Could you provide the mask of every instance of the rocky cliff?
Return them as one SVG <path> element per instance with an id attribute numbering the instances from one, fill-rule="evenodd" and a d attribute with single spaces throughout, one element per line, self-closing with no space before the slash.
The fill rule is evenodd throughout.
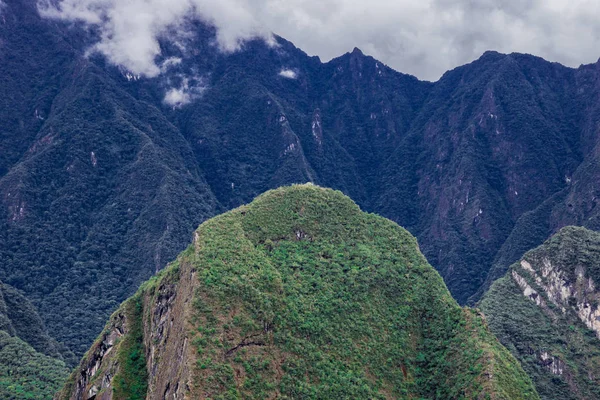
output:
<path id="1" fill-rule="evenodd" d="M 452 299 L 441 278 L 420 253 L 415 238 L 393 222 L 361 211 L 350 199 L 337 192 L 306 184 L 268 192 L 249 204 L 208 221 L 196 231 L 193 243 L 171 266 L 149 281 L 113 315 L 100 336 L 56 399 L 325 398 L 388 399 L 414 398 L 449 399 L 467 398 L 538 399 L 537 393 L 519 364 L 491 333 L 480 314 L 461 307 Z"/>
<path id="2" fill-rule="evenodd" d="M 585 399 L 600 398 L 600 289 L 598 285 L 600 277 L 600 234 L 582 228 L 568 227 L 563 229 L 541 246 L 527 253 L 511 267 L 507 275 L 495 283 L 479 305 L 487 317 L 491 329 L 522 363 L 525 369 L 533 379 L 541 396 L 548 399 Z"/>

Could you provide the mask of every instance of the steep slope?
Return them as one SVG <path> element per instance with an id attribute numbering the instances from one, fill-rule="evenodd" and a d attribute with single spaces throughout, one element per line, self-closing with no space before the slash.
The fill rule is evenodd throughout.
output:
<path id="1" fill-rule="evenodd" d="M 374 195 L 377 171 L 405 135 L 432 85 L 394 71 L 357 50 L 323 65 L 318 58 L 310 57 L 280 37 L 278 49 L 272 49 L 259 42 L 248 42 L 244 50 L 229 57 L 218 57 L 207 89 L 201 100 L 176 111 L 177 123 L 192 145 L 200 166 L 205 171 L 211 171 L 207 179 L 217 198 L 227 208 L 236 207 L 268 189 L 290 183 L 311 181 L 342 190 L 365 205 L 369 205 Z M 296 71 L 296 79 L 290 79 L 278 75 L 285 68 Z M 192 60 L 193 64 L 200 63 L 203 56 Z"/>
<path id="2" fill-rule="evenodd" d="M 481 285 L 498 251 L 522 214 L 536 208 L 547 199 L 567 186 L 565 176 L 570 176 L 580 162 L 576 106 L 572 101 L 575 91 L 573 70 L 530 56 L 514 54 L 508 55 L 488 52 L 475 62 L 446 73 L 434 87 L 412 127 L 405 144 L 399 146 L 384 168 L 378 212 L 403 224 L 406 218 L 416 214 L 418 218 L 411 229 L 417 237 L 427 258 L 440 271 L 453 295 L 461 302 L 465 302 Z M 403 201 L 388 201 L 398 197 Z"/>
<path id="3" fill-rule="evenodd" d="M 61 83 L 69 76 L 63 73 L 78 60 L 76 52 L 65 39 L 64 34 L 48 24 L 40 23 L 40 18 L 35 7 L 35 0 L 23 0 L 15 1 L 3 1 L 0 13 L 0 152 L 0 177 L 4 176 L 21 158 L 35 141 L 37 133 L 51 112 L 52 101 L 60 89 Z"/>
<path id="4" fill-rule="evenodd" d="M 97 334 L 103 323 L 101 319 L 138 285 L 162 267 L 182 249 L 194 226 L 215 213 L 216 203 L 193 159 L 186 143 L 156 108 L 130 98 L 93 65 L 87 64 L 77 71 L 74 81 L 55 101 L 55 112 L 38 134 L 38 140 L 21 162 L 0 181 L 0 190 L 3 194 L 6 214 L 0 224 L 3 245 L 0 254 L 4 267 L 0 274 L 3 280 L 24 291 L 38 308 L 55 336 L 80 354 L 89 344 L 89 338 Z M 97 320 L 86 320 L 98 312 Z"/>
<path id="5" fill-rule="evenodd" d="M 459 307 L 451 297 L 442 280 L 419 252 L 415 238 L 390 220 L 362 212 L 356 204 L 339 192 L 304 184 L 266 192 L 250 204 L 207 221 L 195 232 L 193 244 L 170 267 L 148 282 L 117 311 L 57 399 L 252 398 L 415 398 L 448 399 L 469 398 L 532 399 L 539 398 L 519 364 L 489 331 L 480 314 Z"/>
<path id="6" fill-rule="evenodd" d="M 507 275 L 495 282 L 479 304 L 487 319 L 491 330 L 510 351 L 519 359 L 527 373 L 531 376 L 541 397 L 545 399 L 585 399 L 600 398 L 600 292 L 597 286 L 600 278 L 600 234 L 582 228 L 568 227 L 563 229 L 541 246 L 525 254 L 518 263 L 512 265 Z"/>
<path id="7" fill-rule="evenodd" d="M 577 121 L 570 122 L 570 127 L 577 127 L 578 131 L 571 134 L 571 140 L 576 139 L 579 143 L 577 152 L 581 155 L 582 162 L 570 173 L 565 173 L 564 179 L 566 184 L 563 190 L 558 191 L 536 208 L 522 215 L 517 221 L 510 236 L 496 255 L 493 265 L 484 284 L 473 298 L 477 299 L 490 287 L 491 283 L 505 274 L 509 266 L 518 260 L 525 251 L 540 245 L 550 236 L 564 226 L 577 225 L 599 231 L 597 201 L 600 191 L 598 185 L 600 181 L 598 151 L 600 137 L 597 131 L 600 87 L 600 62 L 595 64 L 584 66 L 573 72 L 574 83 L 577 93 L 572 93 L 568 102 L 562 105 L 568 109 L 577 108 Z"/>
<path id="8" fill-rule="evenodd" d="M 554 223 L 559 226 L 572 225 L 581 225 L 594 230 L 600 230 L 600 219 L 599 210 L 596 206 L 600 192 L 598 185 L 600 177 L 600 152 L 600 137 L 598 130 L 600 103 L 599 99 L 600 91 L 600 60 L 595 64 L 582 67 L 576 71 L 577 86 L 579 95 L 577 101 L 583 110 L 581 117 L 582 122 L 581 135 L 581 151 L 584 156 L 584 160 L 569 179 L 571 187 L 567 196 L 553 211 L 552 216 Z"/>
<path id="9" fill-rule="evenodd" d="M 93 62 L 74 54 L 64 70 L 40 63 L 33 65 L 39 74 L 49 69 L 60 76 L 39 82 L 41 86 L 52 83 L 58 88 L 40 123 L 34 139 L 17 164 L 0 179 L 0 265 L 0 279 L 24 292 L 36 307 L 53 336 L 80 356 L 102 328 L 107 316 L 143 282 L 184 249 L 192 231 L 200 222 L 216 213 L 216 202 L 195 162 L 194 157 L 186 141 L 156 106 L 131 97 L 119 81 Z M 8 1 L 5 18 L 14 18 L 21 31 L 49 30 L 52 35 L 67 35 L 38 17 L 34 2 Z M 8 29 L 1 38 L 11 44 L 16 33 Z M 56 55 L 61 49 L 48 43 L 46 52 Z M 20 9 L 28 6 L 33 8 L 33 17 Z"/>

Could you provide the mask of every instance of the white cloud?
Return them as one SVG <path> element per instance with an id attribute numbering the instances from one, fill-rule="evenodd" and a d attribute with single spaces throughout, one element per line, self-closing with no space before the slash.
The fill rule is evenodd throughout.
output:
<path id="1" fill-rule="evenodd" d="M 241 41 L 253 37 L 262 37 L 269 39 L 271 34 L 259 24 L 245 0 L 220 0 L 216 2 L 208 0 L 61 0 L 55 5 L 48 0 L 40 0 L 39 6 L 40 14 L 45 17 L 81 22 L 87 25 L 99 28 L 101 33 L 101 39 L 92 50 L 103 54 L 112 63 L 126 68 L 134 74 L 149 77 L 156 77 L 161 73 L 161 69 L 156 63 L 157 58 L 161 53 L 159 39 L 166 38 L 175 40 L 186 35 L 190 20 L 204 20 L 219 27 L 217 34 L 217 43 L 223 51 L 234 51 L 238 49 Z"/>
<path id="2" fill-rule="evenodd" d="M 168 105 L 175 107 L 180 107 L 191 102 L 190 95 L 186 92 L 184 88 L 172 88 L 167 91 L 165 95 L 164 102 Z"/>
<path id="3" fill-rule="evenodd" d="M 466 0 L 376 0 L 365 1 L 345 0 L 287 0 L 283 2 L 271 2 L 274 6 L 270 14 L 264 17 L 267 25 L 311 54 L 316 54 L 327 60 L 357 47 L 400 71 L 410 73 L 424 79 L 435 80 L 445 71 L 476 59 L 487 50 L 506 52 L 528 52 L 572 66 L 596 61 L 600 55 L 600 2 L 596 0 Z"/>
<path id="4" fill-rule="evenodd" d="M 178 86 L 172 87 L 165 92 L 164 103 L 174 108 L 178 108 L 188 104 L 200 97 L 205 89 L 202 79 L 198 78 L 179 77 L 181 82 Z"/>
<path id="5" fill-rule="evenodd" d="M 296 79 L 297 77 L 297 72 L 293 70 L 289 69 L 283 69 L 279 72 L 279 76 L 289 79 Z"/>
<path id="6" fill-rule="evenodd" d="M 43 13 L 48 16 L 81 21 L 101 28 L 103 38 L 96 48 L 112 62 L 126 67 L 136 74 L 155 76 L 161 72 L 155 61 L 160 51 L 157 38 L 184 34 L 189 19 L 203 19 L 217 26 L 217 40 L 223 51 L 237 50 L 241 40 L 258 36 L 267 38 L 272 31 L 290 40 L 309 53 L 318 55 L 327 60 L 357 47 L 399 70 L 426 79 L 436 79 L 446 70 L 478 58 L 485 50 L 528 52 L 572 66 L 595 61 L 600 55 L 600 1 L 593 0 L 369 0 L 195 0 L 61 0 L 59 8 L 46 8 Z"/>
<path id="7" fill-rule="evenodd" d="M 160 68 L 161 72 L 165 72 L 170 68 L 174 66 L 180 65 L 182 63 L 182 59 L 178 57 L 170 57 L 162 62 L 160 66 Z"/>

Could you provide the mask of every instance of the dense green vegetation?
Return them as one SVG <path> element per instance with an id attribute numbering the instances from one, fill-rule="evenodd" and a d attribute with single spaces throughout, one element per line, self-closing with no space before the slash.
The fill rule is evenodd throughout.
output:
<path id="1" fill-rule="evenodd" d="M 585 399 L 600 398 L 600 387 L 597 380 L 600 375 L 600 339 L 578 319 L 574 309 L 577 299 L 571 298 L 565 314 L 550 300 L 544 291 L 517 262 L 511 267 L 508 274 L 494 283 L 479 305 L 486 316 L 491 330 L 499 339 L 519 360 L 533 381 L 541 397 L 548 400 Z M 586 276 L 597 282 L 600 277 L 600 234 L 581 228 L 565 228 L 541 246 L 525 254 L 522 259 L 529 261 L 536 271 L 546 261 L 558 266 L 566 281 L 574 285 L 577 280 L 576 268 L 584 268 Z M 523 295 L 523 291 L 510 275 L 513 270 L 525 277 L 546 303 L 548 308 L 541 307 Z M 552 365 L 562 367 L 562 374 L 552 373 Z M 548 353 L 552 358 L 545 360 L 542 353 Z M 599 304 L 588 304 L 597 308 Z M 551 364 L 554 357 L 561 361 L 555 361 Z"/>
<path id="2" fill-rule="evenodd" d="M 125 305 L 125 310 L 130 326 L 129 334 L 125 337 L 118 350 L 118 357 L 119 369 L 117 374 L 114 378 L 114 383 L 113 398 L 116 400 L 142 400 L 146 399 L 148 374 L 147 369 L 145 351 L 143 343 L 143 308 L 140 297 L 136 296 Z"/>
<path id="3" fill-rule="evenodd" d="M 326 63 L 307 55 L 280 37 L 275 48 L 253 40 L 235 54 L 221 54 L 213 45 L 215 30 L 200 22 L 184 44 L 194 53 L 163 43 L 162 56 L 183 58 L 163 79 L 128 79 L 126 70 L 109 65 L 101 57 L 83 57 L 98 33 L 39 18 L 34 0 L 4 0 L 0 32 L 0 280 L 22 292 L 31 301 L 33 312 L 23 313 L 17 335 L 43 353 L 56 350 L 72 366 L 69 350 L 81 357 L 117 305 L 185 248 L 195 228 L 210 217 L 247 202 L 266 190 L 285 184 L 311 182 L 343 191 L 366 210 L 376 212 L 406 227 L 418 240 L 424 253 L 460 304 L 478 297 L 524 250 L 540 243 L 557 227 L 575 223 L 598 229 L 598 157 L 594 152 L 599 111 L 598 70 L 594 65 L 574 70 L 527 55 L 488 53 L 472 63 L 449 72 L 434 84 L 395 71 L 356 50 Z M 162 102 L 166 88 L 177 85 L 184 76 L 202 77 L 203 97 L 175 110 Z M 298 70 L 297 80 L 279 77 L 282 67 Z M 27 329 L 28 324 L 39 326 L 36 313 L 48 329 Z M 61 344 L 44 345 L 52 337 Z"/>
<path id="4" fill-rule="evenodd" d="M 29 345 L 17 337 L 12 337 L 4 331 L 0 331 L 0 398 L 4 399 L 35 400 L 48 400 L 63 385 L 68 373 L 68 369 L 63 361 L 58 360 L 37 352 Z"/>
<path id="5" fill-rule="evenodd" d="M 141 332 L 151 329 L 138 327 L 139 315 L 155 315 L 154 304 L 164 304 L 156 299 L 156 288 L 168 285 L 183 265 L 195 272 L 193 298 L 185 301 L 191 309 L 189 321 L 174 320 L 175 324 L 191 324 L 190 341 L 193 346 L 190 397 L 215 399 L 314 398 L 390 399 L 394 398 L 453 399 L 485 398 L 496 399 L 538 399 L 537 393 L 519 364 L 489 331 L 481 316 L 470 310 L 461 308 L 452 298 L 441 278 L 420 253 L 415 238 L 391 221 L 363 211 L 343 193 L 303 184 L 267 192 L 248 205 L 209 220 L 197 230 L 193 245 L 161 276 L 142 286 L 139 293 L 121 308 L 135 324 L 124 337 L 118 350 L 120 370 L 115 380 L 131 375 L 129 387 L 143 388 L 142 361 L 138 355 L 143 354 Z M 172 367 L 158 360 L 150 367 L 158 377 Z M 138 308 L 142 303 L 149 307 L 143 311 Z"/>
<path id="6" fill-rule="evenodd" d="M 43 323 L 35 308 L 24 295 L 11 286 L 0 283 L 0 329 L 14 336 L 15 335 L 19 337 L 37 350 L 50 356 L 58 356 L 57 344 L 51 339 L 47 333 Z"/>

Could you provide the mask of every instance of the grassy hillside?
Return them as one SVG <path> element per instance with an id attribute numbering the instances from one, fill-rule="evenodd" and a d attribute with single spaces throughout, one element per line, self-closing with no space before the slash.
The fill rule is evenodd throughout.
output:
<path id="1" fill-rule="evenodd" d="M 520 365 L 489 331 L 481 315 L 456 305 L 439 275 L 419 252 L 416 240 L 408 232 L 387 219 L 360 211 L 359 207 L 342 193 L 309 185 L 286 187 L 263 194 L 250 204 L 207 221 L 196 231 L 193 245 L 165 272 L 148 282 L 115 315 L 97 343 L 109 343 L 110 332 L 125 331 L 112 356 L 101 356 L 100 368 L 92 372 L 88 366 L 102 354 L 95 344 L 61 395 L 71 399 L 79 387 L 111 390 L 103 384 L 105 376 L 115 377 L 115 392 L 115 398 L 139 398 L 138 390 L 147 384 L 148 393 L 164 393 L 179 390 L 193 398 L 229 399 L 244 398 L 450 399 L 471 398 L 510 399 L 538 399 L 537 393 Z M 163 378 L 172 373 L 171 353 L 161 351 L 177 340 L 181 326 L 187 326 L 182 346 L 192 343 L 176 368 L 187 365 L 190 371 L 159 390 Z M 178 311 L 174 298 L 179 299 L 185 311 Z M 187 299 L 185 286 L 193 284 Z M 147 374 L 139 369 L 148 363 Z M 190 382 L 184 391 L 182 382 Z"/>

